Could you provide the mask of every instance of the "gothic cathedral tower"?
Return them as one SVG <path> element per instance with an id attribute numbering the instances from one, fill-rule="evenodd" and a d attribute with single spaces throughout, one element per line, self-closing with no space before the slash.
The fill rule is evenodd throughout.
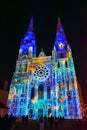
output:
<path id="1" fill-rule="evenodd" d="M 35 119 L 39 118 L 42 115 L 46 115 L 47 117 L 51 115 L 58 117 L 63 117 L 67 119 L 81 119 L 82 117 L 79 92 L 78 91 L 77 80 L 72 56 L 72 52 L 69 44 L 67 41 L 63 28 L 61 24 L 60 18 L 58 18 L 58 22 L 57 26 L 56 35 L 52 52 L 52 56 L 46 56 L 42 49 L 38 57 L 36 57 L 36 40 L 33 27 L 33 18 L 31 18 L 31 19 L 28 30 L 25 35 L 23 39 L 21 41 L 19 52 L 18 59 L 16 63 L 15 73 L 13 75 L 10 87 L 8 99 L 9 112 L 8 113 L 9 115 L 12 114 L 15 116 L 20 117 L 24 115 L 28 115 L 28 116 L 32 115 L 32 118 Z"/>

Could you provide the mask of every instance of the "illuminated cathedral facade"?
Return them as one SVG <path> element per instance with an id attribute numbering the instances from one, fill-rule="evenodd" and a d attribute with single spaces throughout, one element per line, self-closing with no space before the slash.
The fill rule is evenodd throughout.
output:
<path id="1" fill-rule="evenodd" d="M 59 17 L 58 20 L 55 39 L 53 44 L 52 55 L 47 57 L 42 49 L 40 53 L 37 58 L 36 54 L 37 46 L 36 42 L 36 38 L 34 33 L 33 24 L 33 18 L 31 18 L 28 30 L 21 41 L 19 51 L 18 58 L 16 62 L 15 72 L 14 72 L 10 86 L 9 94 L 8 99 L 8 104 L 9 108 L 8 115 L 12 114 L 14 116 L 20 117 L 24 115 L 32 116 L 33 119 L 37 119 L 42 115 L 46 115 L 48 118 L 51 114 L 55 117 L 63 117 L 67 119 L 81 119 L 82 117 L 81 107 L 80 102 L 80 98 L 77 84 L 77 80 L 75 72 L 74 64 L 72 54 L 71 47 L 67 41 L 61 22 Z"/>

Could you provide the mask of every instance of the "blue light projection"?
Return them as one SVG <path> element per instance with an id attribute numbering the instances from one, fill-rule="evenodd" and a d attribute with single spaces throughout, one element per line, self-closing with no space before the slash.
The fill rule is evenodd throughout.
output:
<path id="1" fill-rule="evenodd" d="M 58 22 L 57 26 L 56 35 L 54 46 L 58 52 L 62 51 L 66 51 L 66 47 L 68 43 L 67 44 L 66 36 L 65 36 L 63 28 L 61 24 L 60 18 L 58 16 Z"/>
<path id="2" fill-rule="evenodd" d="M 33 32 L 27 32 L 23 39 L 21 40 L 21 44 L 20 48 L 22 51 L 22 55 L 26 54 L 27 55 L 28 55 L 29 47 L 31 47 L 35 50 L 32 51 L 34 51 L 33 54 L 33 55 L 36 54 L 36 50 L 35 47 L 36 49 L 36 45 L 35 36 Z"/>
<path id="3" fill-rule="evenodd" d="M 19 54 L 21 51 L 22 55 L 28 55 L 28 53 L 32 53 L 33 56 L 36 56 L 36 39 L 35 35 L 33 31 L 33 17 L 32 17 L 30 22 L 28 30 L 25 35 L 24 37 L 21 41 L 20 49 Z M 32 48 L 32 49 L 31 50 L 31 48 Z"/>
<path id="4" fill-rule="evenodd" d="M 8 99 L 9 112 L 8 113 L 9 115 L 12 114 L 15 116 L 20 117 L 24 115 L 28 115 L 30 117 L 32 116 L 33 120 L 38 118 L 42 115 L 46 115 L 48 117 L 51 115 L 58 117 L 63 117 L 67 119 L 81 119 L 82 117 L 82 113 L 81 109 L 79 93 L 77 84 L 77 80 L 73 61 L 71 48 L 66 40 L 65 36 L 60 20 L 58 21 L 56 38 L 54 44 L 54 48 L 52 51 L 52 56 L 46 56 L 42 50 L 37 58 L 36 55 L 36 43 L 35 36 L 33 30 L 33 26 L 32 21 L 31 19 L 30 25 L 28 31 L 25 35 L 21 42 L 18 59 L 16 63 L 15 73 L 13 75 L 10 87 Z"/>

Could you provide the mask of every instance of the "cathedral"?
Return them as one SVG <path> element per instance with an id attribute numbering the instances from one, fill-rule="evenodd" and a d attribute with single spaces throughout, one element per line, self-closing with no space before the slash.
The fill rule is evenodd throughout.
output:
<path id="1" fill-rule="evenodd" d="M 8 98 L 8 105 L 9 109 L 8 114 L 11 115 L 18 117 L 26 116 L 27 115 L 33 119 L 38 119 L 41 115 L 45 116 L 46 115 L 48 117 L 52 115 L 52 116 L 57 117 L 63 117 L 66 119 L 81 119 L 82 117 L 82 111 L 79 92 L 77 83 L 77 79 L 75 71 L 73 59 L 72 55 L 72 51 L 70 45 L 67 40 L 61 23 L 60 18 L 58 18 L 56 33 L 53 45 L 52 54 L 51 56 L 46 56 L 43 50 L 43 48 L 41 51 L 38 56 L 36 56 L 37 46 L 36 39 L 33 26 L 33 17 L 32 17 L 27 31 L 24 36 L 23 39 L 21 39 L 19 51 L 18 58 L 16 62 L 15 72 L 14 73 L 11 81 L 9 93 Z"/>

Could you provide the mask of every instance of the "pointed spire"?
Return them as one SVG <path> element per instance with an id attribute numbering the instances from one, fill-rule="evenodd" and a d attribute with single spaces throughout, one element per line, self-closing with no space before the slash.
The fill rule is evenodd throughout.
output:
<path id="1" fill-rule="evenodd" d="M 61 25 L 62 25 L 61 22 L 60 17 L 58 17 L 57 26 L 57 30 L 56 31 L 58 32 Z"/>
<path id="2" fill-rule="evenodd" d="M 59 32 L 64 33 L 64 32 L 60 18 L 61 17 L 58 17 L 57 28 L 56 32 Z"/>
<path id="3" fill-rule="evenodd" d="M 54 49 L 58 52 L 60 52 L 63 51 L 61 52 L 66 51 L 66 49 L 68 42 L 66 38 L 66 36 L 63 29 L 60 18 L 58 17 L 57 27 L 56 31 L 56 35 L 54 43 Z"/>
<path id="4" fill-rule="evenodd" d="M 56 36 L 55 41 L 59 42 L 60 43 L 67 43 L 67 40 L 65 35 L 64 30 L 62 26 L 62 24 L 59 16 L 58 19 L 56 32 Z"/>
<path id="5" fill-rule="evenodd" d="M 33 17 L 32 15 L 30 22 L 28 29 L 28 31 L 33 31 L 34 30 L 33 27 Z"/>

